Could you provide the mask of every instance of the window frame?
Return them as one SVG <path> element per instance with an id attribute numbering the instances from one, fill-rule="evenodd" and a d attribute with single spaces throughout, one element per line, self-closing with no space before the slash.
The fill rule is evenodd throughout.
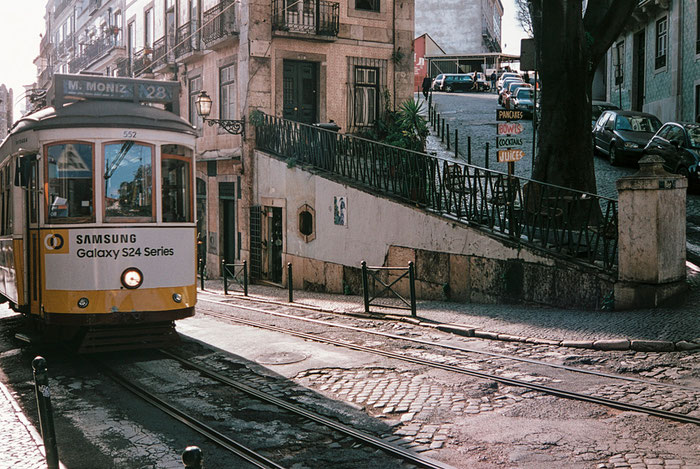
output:
<path id="1" fill-rule="evenodd" d="M 354 0 L 354 10 L 357 11 L 375 13 L 381 13 L 381 0 Z M 374 2 L 376 4 L 373 9 L 371 4 L 369 8 L 362 8 L 358 6 L 362 2 L 370 3 Z"/>
<path id="2" fill-rule="evenodd" d="M 80 140 L 60 140 L 45 143 L 43 146 L 43 152 L 44 161 L 43 165 L 44 176 L 43 187 L 44 193 L 43 197 L 44 205 L 44 221 L 46 225 L 63 224 L 79 224 L 94 223 L 96 220 L 96 166 L 96 142 Z M 82 144 L 89 145 L 92 149 L 92 216 L 88 217 L 75 217 L 63 220 L 50 220 L 49 215 L 50 211 L 49 206 L 49 162 L 48 153 L 49 147 L 59 145 L 65 145 L 68 144 Z"/>
<path id="3" fill-rule="evenodd" d="M 155 18 L 154 9 L 152 5 L 144 10 L 144 48 L 153 48 L 153 44 L 155 41 Z"/>
<path id="4" fill-rule="evenodd" d="M 236 67 L 235 63 L 232 63 L 219 67 L 219 97 L 219 119 L 234 120 L 236 117 L 237 96 L 236 79 Z M 224 108 L 223 89 L 230 85 L 234 95 L 233 102 L 233 115 L 229 115 L 224 112 L 225 106 Z M 222 73 L 225 69 L 230 69 L 233 71 L 229 76 L 229 80 L 223 82 Z M 230 97 L 230 90 L 229 92 L 229 99 Z"/>
<path id="5" fill-rule="evenodd" d="M 193 170 L 194 166 L 191 156 L 181 155 L 176 155 L 162 152 L 162 146 L 161 144 L 160 171 L 160 196 L 161 200 L 160 213 L 160 219 L 162 223 L 193 223 L 195 220 L 194 214 L 196 210 L 194 192 L 196 191 L 196 187 L 192 188 Z M 187 220 L 181 221 L 164 221 L 163 198 L 164 193 L 163 186 L 163 162 L 167 159 L 184 161 L 186 164 L 187 162 L 188 172 L 187 178 L 189 190 L 188 199 L 189 207 Z M 194 154 L 194 152 L 191 148 L 181 145 L 181 146 Z"/>
<path id="6" fill-rule="evenodd" d="M 381 71 L 379 67 L 364 65 L 354 65 L 352 70 L 353 72 L 353 97 L 355 109 L 353 113 L 353 127 L 371 127 L 375 122 L 367 122 L 363 123 L 358 119 L 357 106 L 358 101 L 357 96 L 358 91 L 362 89 L 374 89 L 375 93 L 374 100 L 374 116 L 376 121 L 380 116 L 379 108 L 380 96 L 380 75 Z M 368 82 L 359 82 L 357 79 L 359 70 L 370 70 L 374 72 L 375 81 L 371 84 Z M 365 112 L 363 112 L 363 117 L 364 117 Z"/>
<path id="7" fill-rule="evenodd" d="M 668 48 L 668 17 L 665 16 L 656 21 L 655 26 L 655 55 L 654 66 L 655 70 L 666 68 Z"/>
<path id="8" fill-rule="evenodd" d="M 106 205 L 107 189 L 106 187 L 107 181 L 103 176 L 102 193 L 102 219 L 104 224 L 119 223 L 155 223 L 157 220 L 157 214 L 156 207 L 158 190 L 156 184 L 157 184 L 155 167 L 158 162 L 156 151 L 156 145 L 148 142 L 133 140 L 134 144 L 136 144 L 151 148 L 152 159 L 151 178 L 151 217 L 108 217 L 106 214 L 107 203 Z M 106 146 L 114 144 L 120 144 L 130 140 L 127 139 L 119 139 L 102 142 L 101 147 L 102 151 L 101 158 L 101 168 L 105 171 L 105 160 Z"/>
<path id="9" fill-rule="evenodd" d="M 202 75 L 196 75 L 198 76 L 189 77 L 187 82 L 188 90 L 188 117 L 191 125 L 193 125 L 197 130 L 202 129 L 204 121 L 197 113 L 196 110 L 195 100 L 199 93 L 203 88 L 203 80 Z M 199 87 L 195 90 L 193 90 L 193 83 L 197 80 L 199 80 Z"/>

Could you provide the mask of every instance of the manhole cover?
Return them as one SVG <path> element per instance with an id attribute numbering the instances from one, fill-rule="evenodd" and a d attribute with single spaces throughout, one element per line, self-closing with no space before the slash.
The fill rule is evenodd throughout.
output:
<path id="1" fill-rule="evenodd" d="M 300 353 L 288 352 L 274 352 L 276 353 L 267 354 L 257 357 L 256 361 L 261 364 L 273 365 L 277 365 L 290 364 L 302 361 L 306 359 L 308 355 Z"/>

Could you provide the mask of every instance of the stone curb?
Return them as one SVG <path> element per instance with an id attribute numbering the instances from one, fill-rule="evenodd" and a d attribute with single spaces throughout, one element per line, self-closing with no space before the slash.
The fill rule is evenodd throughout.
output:
<path id="1" fill-rule="evenodd" d="M 626 351 L 630 350 L 644 352 L 700 351 L 700 338 L 694 339 L 690 341 L 684 340 L 676 342 L 659 340 L 615 339 L 585 340 L 557 340 L 526 337 L 489 331 L 480 330 L 472 326 L 450 323 L 427 322 L 418 318 L 392 315 L 384 315 L 389 319 L 401 321 L 423 327 L 427 327 L 458 335 L 485 339 L 527 343 L 537 345 L 548 345 L 604 351 Z M 298 306 L 311 307 L 321 312 L 347 314 L 342 311 L 333 310 L 301 303 Z M 268 300 L 263 296 L 248 297 L 253 300 L 257 299 L 289 306 L 295 303 Z M 215 292 L 208 289 L 209 294 Z"/>

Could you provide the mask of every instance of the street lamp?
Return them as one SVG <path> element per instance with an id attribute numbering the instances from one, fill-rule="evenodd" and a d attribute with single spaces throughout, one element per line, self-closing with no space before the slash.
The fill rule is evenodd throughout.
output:
<path id="1" fill-rule="evenodd" d="M 212 100 L 203 89 L 195 99 L 195 104 L 197 113 L 205 123 L 206 121 L 211 126 L 218 125 L 231 134 L 235 135 L 240 134 L 245 141 L 245 118 L 239 120 L 217 119 L 209 119 L 206 117 L 210 114 L 212 105 Z"/>

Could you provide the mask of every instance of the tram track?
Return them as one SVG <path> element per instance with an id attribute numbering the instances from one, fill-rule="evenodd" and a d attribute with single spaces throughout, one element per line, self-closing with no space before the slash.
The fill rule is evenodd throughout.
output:
<path id="1" fill-rule="evenodd" d="M 525 388 L 562 398 L 591 403 L 623 411 L 632 411 L 685 423 L 700 425 L 700 418 L 669 411 L 566 390 L 517 379 L 510 378 L 426 359 L 351 343 L 344 341 L 322 337 L 316 334 L 307 333 L 255 321 L 233 317 L 229 314 L 219 312 L 212 310 L 206 310 L 200 306 L 199 310 L 211 316 L 238 324 L 267 330 L 289 335 L 308 340 L 377 355 L 393 359 L 497 382 L 506 385 Z M 425 341 L 343 325 L 335 326 L 362 332 L 368 332 L 400 340 L 406 340 L 444 348 L 444 344 L 436 344 Z M 253 308 L 247 306 L 235 305 L 236 308 L 240 308 L 260 313 L 299 319 L 295 316 Z M 648 385 L 663 385 L 667 383 L 657 383 L 605 374 L 606 378 L 641 381 Z M 584 372 L 601 376 L 598 372 L 567 367 L 571 371 Z M 321 324 L 328 325 L 327 322 L 304 318 L 304 320 Z M 234 306 L 229 303 L 207 300 L 203 300 L 228 306 Z M 545 362 L 535 361 L 536 363 L 551 366 Z M 694 392 L 699 391 L 694 388 L 689 388 Z M 517 358 L 522 362 L 528 359 Z M 563 365 L 556 365 L 557 369 Z"/>
<path id="2" fill-rule="evenodd" d="M 344 424 L 295 404 L 235 380 L 176 353 L 161 349 L 157 351 L 165 358 L 175 360 L 184 368 L 191 369 L 212 380 L 256 399 L 333 430 L 362 444 L 380 450 L 390 456 L 418 467 L 429 469 L 449 469 L 451 466 L 408 450 L 365 432 Z M 255 467 L 277 469 L 285 467 L 238 441 L 231 438 L 189 414 L 175 407 L 144 387 L 125 377 L 103 361 L 92 363 L 111 379 L 132 393 L 221 447 L 247 462 Z"/>
<path id="3" fill-rule="evenodd" d="M 278 317 L 298 320 L 304 322 L 316 324 L 398 340 L 454 351 L 470 354 L 475 354 L 500 359 L 524 363 L 599 377 L 620 380 L 640 384 L 681 390 L 700 393 L 700 388 L 638 378 L 588 369 L 548 362 L 540 360 L 475 349 L 467 347 L 440 343 L 433 341 L 415 338 L 353 326 L 299 316 L 292 314 L 283 313 L 245 306 L 225 301 L 219 301 L 203 298 L 199 300 L 221 305 L 230 306 L 249 311 L 266 314 Z M 289 304 L 253 299 L 251 301 L 277 306 L 347 316 L 343 313 L 333 312 L 306 305 Z M 376 319 L 362 315 L 360 319 L 370 320 Z"/>

